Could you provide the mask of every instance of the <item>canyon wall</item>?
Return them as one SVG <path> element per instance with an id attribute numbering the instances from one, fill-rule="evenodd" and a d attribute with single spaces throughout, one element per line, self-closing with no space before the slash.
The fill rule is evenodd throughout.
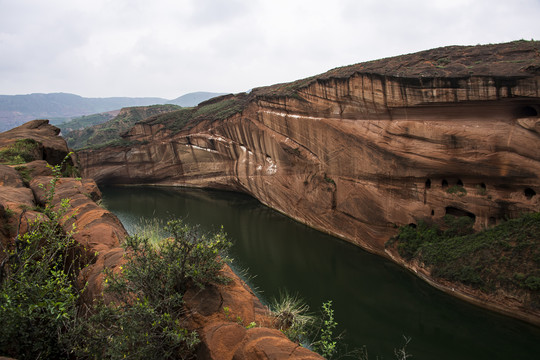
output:
<path id="1" fill-rule="evenodd" d="M 290 83 L 254 89 L 249 93 L 224 96 L 203 102 L 197 107 L 143 120 L 123 135 L 123 146 L 80 151 L 78 155 L 83 174 L 101 183 L 118 184 L 147 184 L 225 189 L 249 194 L 268 206 L 312 227 L 339 237 L 392 260 L 409 269 L 437 288 L 476 304 L 540 325 L 540 310 L 527 305 L 527 298 L 514 294 L 492 295 L 457 282 L 452 283 L 432 276 L 429 268 L 406 261 L 385 244 L 403 225 L 416 224 L 421 220 L 441 223 L 446 215 L 472 217 L 476 231 L 524 213 L 540 211 L 540 42 L 519 41 L 505 44 L 443 48 L 334 69 L 324 74 Z"/>
<path id="2" fill-rule="evenodd" d="M 15 248 L 20 236 L 30 230 L 36 221 L 44 219 L 46 215 L 38 209 L 51 201 L 50 205 L 57 211 L 65 199 L 69 199 L 66 216 L 61 217 L 60 224 L 66 233 L 70 231 L 77 246 L 75 251 L 81 264 L 86 264 L 78 274 L 76 287 L 81 290 L 81 312 L 103 296 L 105 270 L 120 271 L 125 262 L 124 255 L 126 250 L 120 245 L 128 234 L 116 216 L 96 203 L 101 199 L 101 193 L 94 180 L 62 177 L 55 180 L 53 198 L 49 199 L 53 172 L 50 165 L 59 165 L 68 154 L 67 143 L 59 135 L 59 129 L 48 124 L 48 120 L 34 120 L 0 135 L 0 151 L 4 151 L 18 140 L 31 139 L 36 142 L 35 151 L 36 160 L 11 166 L 0 164 L 0 253 L 1 275 L 8 265 L 7 259 Z M 197 332 L 201 341 L 195 354 L 198 359 L 228 360 L 233 359 L 287 359 L 320 360 L 321 356 L 289 340 L 280 330 L 276 329 L 275 316 L 259 300 L 248 286 L 225 264 L 220 274 L 230 280 L 225 284 L 206 284 L 204 290 L 191 285 L 184 296 L 185 316 L 179 320 L 182 326 Z M 230 309 L 230 313 L 225 313 L 224 308 Z"/>
<path id="3" fill-rule="evenodd" d="M 241 112 L 219 121 L 202 121 L 185 130 L 175 133 L 162 124 L 150 121 L 137 124 L 124 137 L 132 146 L 82 151 L 78 155 L 84 175 L 103 183 L 140 183 L 229 189 L 250 194 L 265 204 L 299 221 L 352 242 L 376 253 L 384 255 L 384 243 L 403 225 L 415 223 L 420 219 L 440 219 L 446 214 L 475 217 L 475 228 L 480 229 L 521 213 L 540 210 L 540 198 L 536 194 L 540 189 L 540 76 L 532 75 L 515 78 L 476 76 L 457 78 L 414 79 L 355 72 L 347 78 L 318 79 L 288 95 L 274 95 L 277 87 L 256 89 L 250 94 L 236 95 L 238 99 L 248 98 Z"/>

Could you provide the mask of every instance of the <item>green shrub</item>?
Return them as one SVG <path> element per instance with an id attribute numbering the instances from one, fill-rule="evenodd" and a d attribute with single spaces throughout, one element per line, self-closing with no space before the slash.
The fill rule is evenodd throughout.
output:
<path id="1" fill-rule="evenodd" d="M 540 290 L 540 277 L 536 276 L 529 276 L 525 281 L 525 286 L 531 290 L 537 291 Z"/>
<path id="2" fill-rule="evenodd" d="M 458 185 L 453 185 L 446 190 L 447 193 L 452 194 L 456 194 L 461 197 L 462 196 L 466 195 L 467 193 L 466 189 L 462 186 Z"/>
<path id="3" fill-rule="evenodd" d="M 220 273 L 221 268 L 228 259 L 224 253 L 231 245 L 222 230 L 212 235 L 202 234 L 178 220 L 168 221 L 165 229 L 172 236 L 157 244 L 152 244 L 148 239 L 137 236 L 129 236 L 124 243 L 126 263 L 122 267 L 120 273 L 107 272 L 105 293 L 114 300 L 107 305 L 102 303 L 98 305 L 93 315 L 80 321 L 75 332 L 80 341 L 74 350 L 80 357 L 95 359 L 171 359 L 192 357 L 195 346 L 199 341 L 196 333 L 187 331 L 180 322 L 184 314 L 183 303 L 183 295 L 189 286 L 203 287 L 210 283 L 221 283 L 227 280 Z"/>
<path id="4" fill-rule="evenodd" d="M 529 292 L 525 300 L 531 307 L 540 307 L 540 237 L 540 213 L 530 213 L 475 233 L 472 228 L 474 221 L 468 217 L 445 216 L 444 223 L 439 226 L 427 226 L 420 220 L 416 228 L 405 226 L 401 228 L 397 236 L 388 242 L 386 246 L 394 246 L 402 257 L 408 260 L 417 260 L 429 269 L 433 276 L 468 285 L 488 293 L 501 289 L 509 293 L 521 294 L 525 290 Z"/>
<path id="5" fill-rule="evenodd" d="M 2 325 L 2 334 L 0 338 L 0 354 L 22 359 L 53 358 L 66 358 L 68 352 L 63 342 L 66 329 L 76 316 L 76 304 L 79 294 L 74 282 L 75 274 L 77 269 L 73 268 L 75 251 L 72 233 L 64 233 L 59 221 L 64 219 L 69 208 L 69 200 L 63 200 L 58 210 L 53 210 L 51 202 L 55 187 L 51 187 L 48 197 L 46 217 L 39 218 L 31 224 L 30 230 L 16 239 L 15 246 L 7 255 L 0 268 L 0 317 Z M 59 171 L 59 166 L 54 168 Z"/>
<path id="6" fill-rule="evenodd" d="M 469 235 L 475 233 L 473 228 L 475 220 L 473 218 L 466 216 L 461 216 L 445 215 L 443 219 L 444 222 L 443 231 L 439 233 L 441 238 L 445 239 L 454 237 L 459 236 Z"/>
<path id="7" fill-rule="evenodd" d="M 330 300 L 322 304 L 322 325 L 320 330 L 319 339 L 312 344 L 314 351 L 315 351 L 327 359 L 331 359 L 337 352 L 337 338 L 334 334 L 335 328 L 337 327 L 337 323 L 334 319 L 334 311 L 332 307 L 332 301 Z"/>
<path id="8" fill-rule="evenodd" d="M 31 172 L 28 168 L 27 166 L 21 165 L 20 166 L 16 166 L 14 169 L 18 172 L 22 179 L 24 184 L 29 184 L 31 180 Z"/>
<path id="9" fill-rule="evenodd" d="M 400 255 L 407 259 L 411 259 L 416 253 L 422 244 L 435 241 L 438 236 L 438 227 L 429 224 L 422 220 L 421 219 L 415 227 L 411 226 L 404 226 L 401 228 L 399 233 L 394 240 L 398 242 L 397 248 Z"/>
<path id="10" fill-rule="evenodd" d="M 325 173 L 324 178 L 325 182 L 327 182 L 327 183 L 335 185 L 335 181 L 332 178 L 328 177 Z"/>
<path id="11" fill-rule="evenodd" d="M 27 163 L 38 159 L 40 155 L 39 150 L 40 144 L 33 139 L 21 139 L 14 141 L 16 142 L 5 148 L 0 151 L 0 163 L 5 164 L 13 165 Z"/>

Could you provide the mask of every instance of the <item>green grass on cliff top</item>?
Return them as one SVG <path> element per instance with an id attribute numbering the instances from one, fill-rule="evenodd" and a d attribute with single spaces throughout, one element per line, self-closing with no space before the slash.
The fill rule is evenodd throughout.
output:
<path id="1" fill-rule="evenodd" d="M 232 94 L 215 98 L 199 104 L 199 106 L 191 108 L 184 108 L 180 110 L 169 113 L 156 116 L 146 119 L 144 122 L 151 125 L 160 124 L 164 125 L 166 129 L 170 130 L 175 133 L 185 129 L 189 129 L 203 121 L 207 121 L 211 123 L 218 120 L 222 120 L 241 112 L 244 108 L 248 100 L 247 94 L 232 95 Z"/>
<path id="2" fill-rule="evenodd" d="M 97 148 L 113 144 L 121 143 L 125 143 L 122 139 L 121 135 L 130 129 L 136 123 L 149 117 L 181 109 L 179 106 L 167 104 L 168 105 L 159 105 L 135 107 L 125 108 L 115 117 L 107 122 L 76 131 L 72 131 L 68 134 L 65 137 L 69 147 L 74 149 L 93 148 Z"/>
<path id="3" fill-rule="evenodd" d="M 288 83 L 256 88 L 249 93 L 220 96 L 201 103 L 196 107 L 183 109 L 136 120 L 151 124 L 159 124 L 174 133 L 184 130 L 188 130 L 203 122 L 212 122 L 222 120 L 241 112 L 251 101 L 285 97 L 303 100 L 301 91 L 317 82 L 324 82 L 338 79 L 346 80 L 357 73 L 375 77 L 391 77 L 405 82 L 409 82 L 414 86 L 430 86 L 429 81 L 438 78 L 449 79 L 448 86 L 459 86 L 457 82 L 451 80 L 476 76 L 500 77 L 509 80 L 496 86 L 506 86 L 516 79 L 540 74 L 540 42 L 519 40 L 507 43 L 471 46 L 449 46 L 336 68 L 322 74 Z M 119 140 L 118 124 L 108 122 L 99 130 L 100 134 L 90 134 L 95 128 L 85 129 L 86 133 L 77 136 L 82 139 L 78 143 L 68 142 L 73 148 L 77 148 L 102 146 L 107 143 L 128 144 Z M 114 134 L 114 141 L 108 131 Z M 128 131 L 123 126 L 121 132 Z"/>
<path id="4" fill-rule="evenodd" d="M 388 246 L 396 246 L 401 256 L 410 261 L 417 260 L 430 270 L 434 277 L 464 284 L 487 293 L 494 293 L 499 290 L 524 298 L 532 308 L 540 309 L 540 213 L 530 213 L 504 222 L 495 226 L 476 233 L 472 232 L 472 220 L 466 217 L 458 218 L 447 216 L 445 224 L 441 226 L 420 221 L 416 228 L 408 226 L 402 227 L 398 235 L 389 242 Z"/>

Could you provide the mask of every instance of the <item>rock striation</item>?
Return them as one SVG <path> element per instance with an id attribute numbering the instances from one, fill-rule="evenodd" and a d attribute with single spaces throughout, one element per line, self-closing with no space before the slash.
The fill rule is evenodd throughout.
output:
<path id="1" fill-rule="evenodd" d="M 519 42 L 507 44 L 473 47 L 451 47 L 337 69 L 314 78 L 254 90 L 249 94 L 232 95 L 214 99 L 198 107 L 215 106 L 232 101 L 240 110 L 218 121 L 213 113 L 185 124 L 179 131 L 171 130 L 176 123 L 182 122 L 182 111 L 174 119 L 151 118 L 135 125 L 123 138 L 132 146 L 83 151 L 78 154 L 83 174 L 102 183 L 146 183 L 231 189 L 248 193 L 268 205 L 304 223 L 339 236 L 379 254 L 384 254 L 384 242 L 396 232 L 396 225 L 413 223 L 422 218 L 437 219 L 448 213 L 475 216 L 477 229 L 498 222 L 504 217 L 539 209 L 540 163 L 540 89 L 539 85 L 540 47 L 539 42 Z M 466 191 L 452 192 L 452 187 L 461 187 Z"/>
<path id="2" fill-rule="evenodd" d="M 203 102 L 196 108 L 150 118 L 138 123 L 124 135 L 124 146 L 81 151 L 78 155 L 83 174 L 101 183 L 131 184 L 136 183 L 217 188 L 246 192 L 269 206 L 305 224 L 340 237 L 380 255 L 395 257 L 385 250 L 385 242 L 396 233 L 399 226 L 416 223 L 420 219 L 439 222 L 446 214 L 473 217 L 478 230 L 522 213 L 540 210 L 540 87 L 540 42 L 517 41 L 511 43 L 481 46 L 447 47 L 335 69 L 324 74 L 290 83 L 255 89 L 248 94 L 229 95 Z"/>
<path id="3" fill-rule="evenodd" d="M 189 289 L 185 296 L 186 317 L 180 320 L 188 329 L 197 331 L 201 340 L 197 355 L 199 359 L 287 359 L 318 360 L 322 357 L 290 341 L 279 331 L 273 328 L 273 318 L 268 308 L 264 306 L 249 288 L 229 267 L 222 268 L 222 274 L 231 280 L 227 285 L 210 285 L 204 289 Z M 52 207 L 60 207 L 63 199 L 70 199 L 68 211 L 61 224 L 66 232 L 76 229 L 73 237 L 78 246 L 76 259 L 86 266 L 79 272 L 77 281 L 79 288 L 84 290 L 81 298 L 82 306 L 91 304 L 103 296 L 104 269 L 119 270 L 124 261 L 124 249 L 119 245 L 128 234 L 116 216 L 96 203 L 101 197 L 101 192 L 93 179 L 60 178 L 56 181 Z M 35 208 L 46 205 L 52 178 L 52 171 L 45 160 L 37 160 L 15 168 L 0 164 L 0 264 L 8 255 L 8 251 L 13 248 L 17 236 L 26 232 L 33 222 L 46 216 Z M 34 121 L 11 131 L 12 143 L 18 139 L 36 139 L 44 150 L 42 156 L 50 161 L 50 147 L 65 150 L 63 156 L 67 156 L 67 146 L 56 130 L 45 121 Z M 5 133 L 0 135 L 0 144 L 9 143 Z M 20 173 L 27 173 L 30 178 L 23 179 Z M 230 309 L 230 314 L 225 314 L 223 307 Z M 257 326 L 247 328 L 253 322 Z M 59 150 L 51 154 L 59 155 Z"/>

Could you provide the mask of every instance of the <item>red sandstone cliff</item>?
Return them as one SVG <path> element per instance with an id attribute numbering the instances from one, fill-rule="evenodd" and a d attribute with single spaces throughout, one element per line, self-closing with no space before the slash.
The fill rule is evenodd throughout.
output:
<path id="1" fill-rule="evenodd" d="M 449 47 L 335 69 L 321 75 L 291 83 L 255 89 L 249 94 L 230 95 L 207 101 L 194 110 L 184 110 L 148 119 L 135 125 L 124 137 L 132 146 L 83 151 L 78 154 L 84 175 L 105 183 L 148 183 L 165 185 L 222 188 L 248 193 L 267 205 L 299 221 L 352 242 L 370 251 L 386 256 L 384 244 L 395 233 L 398 226 L 424 219 L 440 220 L 447 213 L 474 217 L 476 230 L 524 212 L 539 211 L 540 167 L 540 42 L 519 41 L 505 44 L 467 47 Z M 454 185 L 466 190 L 455 193 L 447 191 Z"/>
<path id="2" fill-rule="evenodd" d="M 451 47 L 336 69 L 320 76 L 292 83 L 257 89 L 248 94 L 226 97 L 201 104 L 201 109 L 229 102 L 239 108 L 235 114 L 218 121 L 212 113 L 189 122 L 178 132 L 169 130 L 182 120 L 182 111 L 174 118 L 153 118 L 135 125 L 124 139 L 138 141 L 132 146 L 80 152 L 79 157 L 83 173 L 99 182 L 118 183 L 143 183 L 224 188 L 246 192 L 272 207 L 304 223 L 347 239 L 376 253 L 383 254 L 385 241 L 395 232 L 395 226 L 412 223 L 421 218 L 441 218 L 447 211 L 475 215 L 477 229 L 497 222 L 503 217 L 540 209 L 539 197 L 534 195 L 540 188 L 540 46 L 538 42 L 518 42 L 506 44 L 478 47 Z M 467 192 L 464 196 L 447 193 L 446 186 L 463 185 Z"/>
<path id="3" fill-rule="evenodd" d="M 226 360 L 233 359 L 286 359 L 319 360 L 323 357 L 291 341 L 280 331 L 272 328 L 273 317 L 249 288 L 229 267 L 225 266 L 221 272 L 232 281 L 225 285 L 209 285 L 203 290 L 190 288 L 184 296 L 186 319 L 179 319 L 191 330 L 196 330 L 202 342 L 197 351 L 197 358 Z M 62 199 L 70 199 L 70 206 L 63 226 L 66 231 L 71 231 L 74 225 L 77 230 L 73 237 L 83 253 L 82 260 L 88 264 L 78 275 L 79 287 L 85 289 L 82 295 L 82 302 L 87 305 L 92 304 L 93 300 L 102 296 L 105 269 L 117 269 L 123 262 L 124 249 L 119 245 L 128 234 L 117 217 L 96 203 L 101 197 L 101 193 L 93 179 L 59 178 L 56 184 L 52 206 L 59 207 Z M 26 232 L 33 221 L 46 215 L 33 210 L 38 205 L 45 205 L 47 198 L 46 188 L 50 186 L 52 173 L 45 160 L 38 160 L 17 166 L 28 172 L 31 179 L 23 179 L 20 173 L 12 167 L 0 164 L 0 264 L 9 255 L 8 250 L 13 248 L 16 236 Z M 48 120 L 35 120 L 0 135 L 0 146 L 7 146 L 19 139 L 33 139 L 39 142 L 40 155 L 54 164 L 58 158 L 63 159 L 69 152 L 64 140 L 57 136 L 60 130 L 48 124 Z M 230 308 L 232 319 L 222 311 L 224 307 Z M 257 323 L 256 327 L 247 328 L 251 322 Z M 244 322 L 235 321 L 237 316 Z"/>

